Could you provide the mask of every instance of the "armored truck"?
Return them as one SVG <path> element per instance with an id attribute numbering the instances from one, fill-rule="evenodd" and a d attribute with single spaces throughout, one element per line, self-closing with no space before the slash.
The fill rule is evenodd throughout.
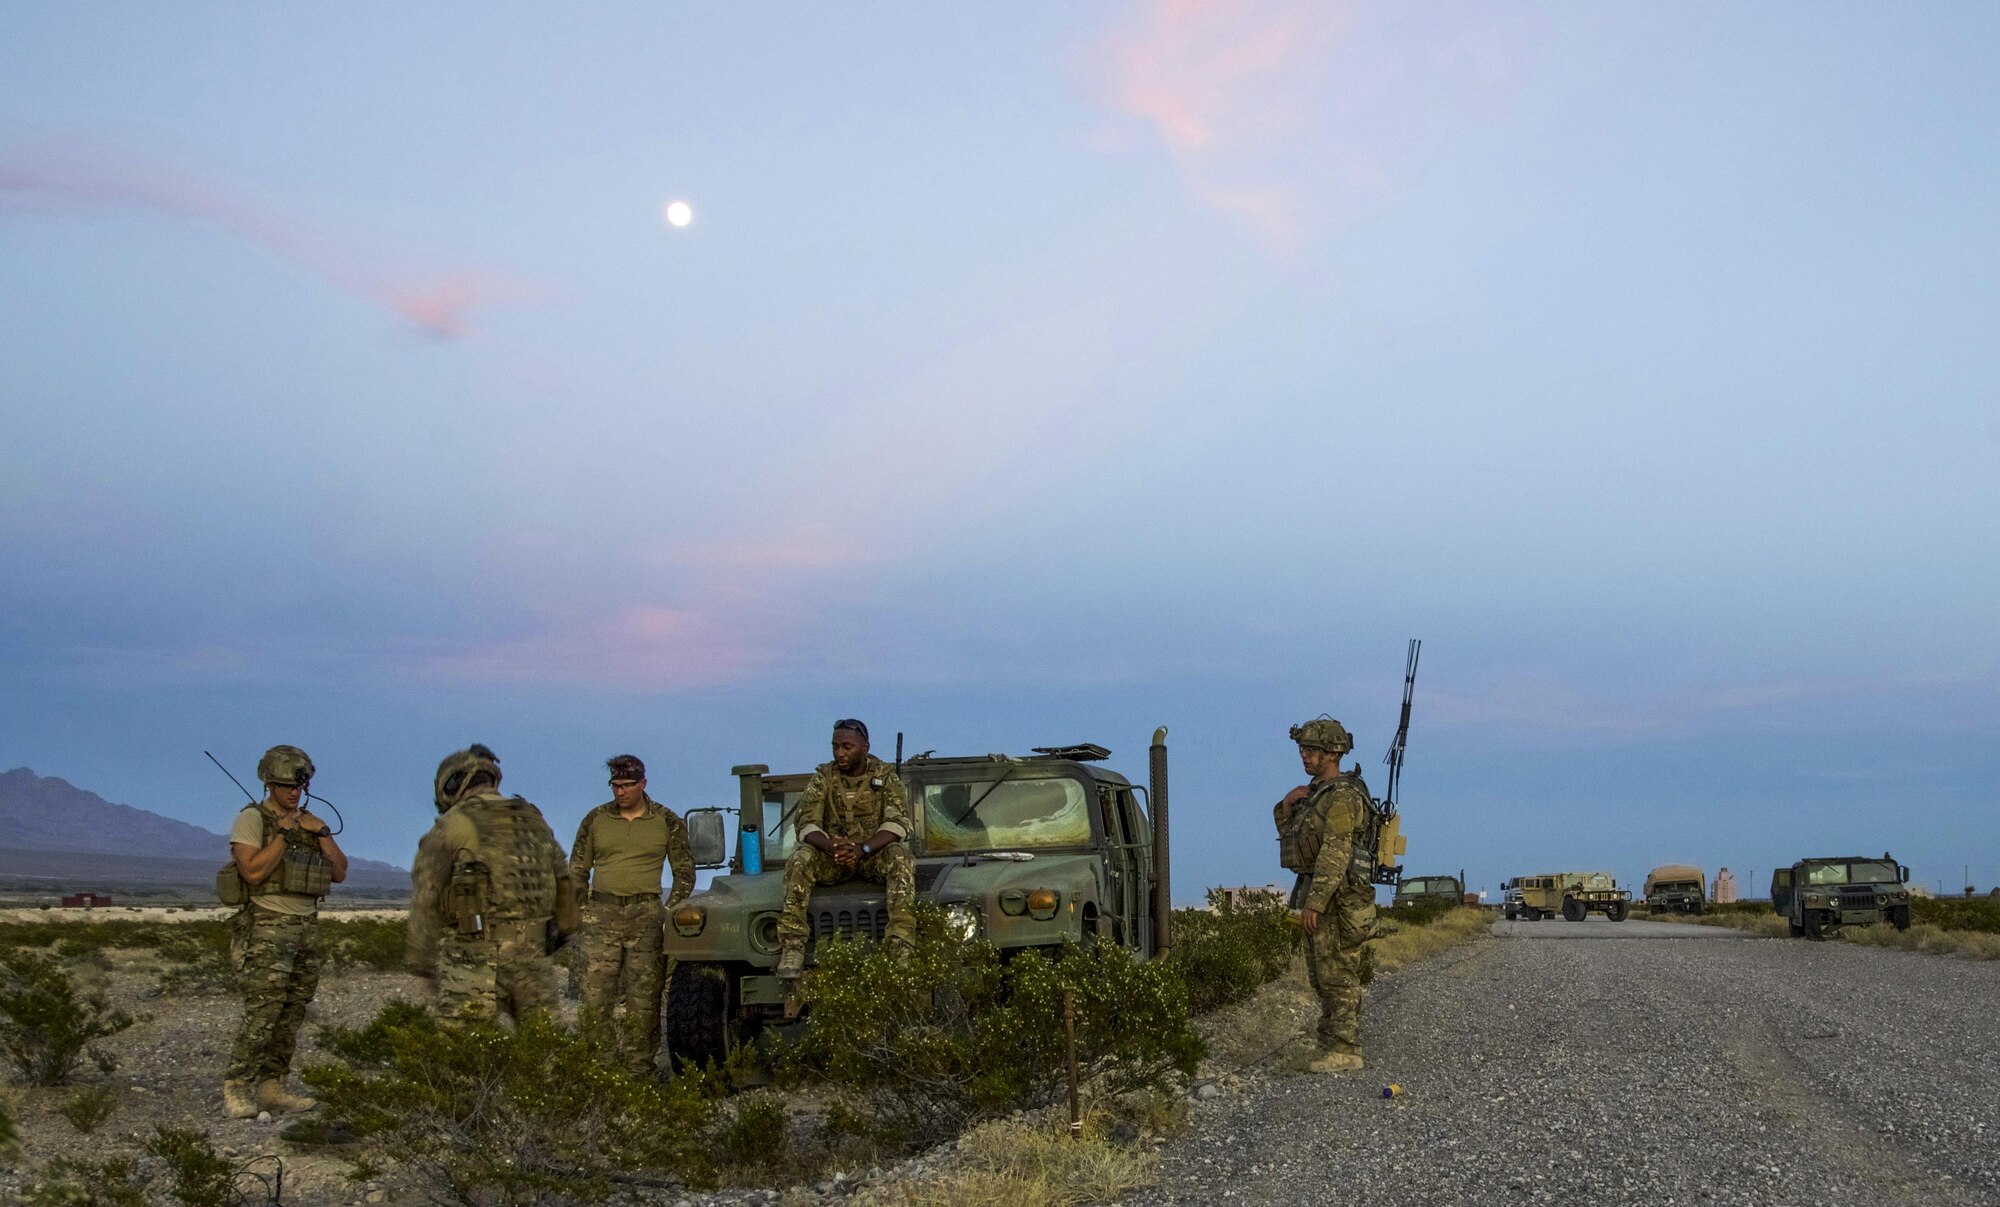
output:
<path id="1" fill-rule="evenodd" d="M 1642 893 L 1650 913 L 1676 913 L 1701 914 L 1706 904 L 1706 880 L 1702 869 L 1687 865 L 1665 865 L 1652 870 L 1644 882 Z"/>
<path id="2" fill-rule="evenodd" d="M 1445 901 L 1455 906 L 1464 903 L 1464 874 L 1462 870 L 1456 877 L 1449 875 L 1438 875 L 1400 878 L 1397 882 L 1392 905 L 1403 906 L 1425 901 Z"/>
<path id="3" fill-rule="evenodd" d="M 1502 885 L 1503 890 L 1518 890 L 1517 916 L 1530 921 L 1544 920 L 1557 914 L 1570 921 L 1583 921 L 1590 912 L 1603 912 L 1612 922 L 1623 922 L 1629 914 L 1631 891 L 1617 888 L 1615 879 L 1607 873 L 1570 872 L 1519 877 Z"/>
<path id="4" fill-rule="evenodd" d="M 1833 936 L 1840 927 L 1888 922 L 1899 931 L 1911 925 L 1909 871 L 1886 852 L 1880 857 L 1838 857 L 1806 859 L 1772 872 L 1771 895 L 1774 911 L 1787 919 L 1791 936 L 1818 940 Z"/>
<path id="5" fill-rule="evenodd" d="M 1149 789 L 1101 765 L 1111 752 L 1098 745 L 1036 748 L 1030 756 L 914 757 L 898 765 L 909 799 L 918 899 L 943 906 L 950 926 L 966 937 L 983 936 L 1003 952 L 1073 943 L 1114 943 L 1149 959 L 1170 944 L 1166 729 L 1159 729 L 1150 750 Z M 739 783 L 738 842 L 725 859 L 723 809 L 689 811 L 690 832 L 698 866 L 728 869 L 674 910 L 666 925 L 665 950 L 675 960 L 666 1007 L 665 1034 L 675 1064 L 711 1062 L 797 1010 L 775 974 L 785 863 L 796 843 L 792 816 L 811 774 L 771 774 L 764 764 L 735 767 Z M 884 887 L 859 880 L 815 889 L 810 904 L 809 967 L 819 942 L 838 936 L 880 940 L 889 914 Z"/>

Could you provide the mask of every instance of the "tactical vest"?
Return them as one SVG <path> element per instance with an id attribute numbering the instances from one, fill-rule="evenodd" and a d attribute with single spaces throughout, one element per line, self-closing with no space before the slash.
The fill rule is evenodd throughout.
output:
<path id="1" fill-rule="evenodd" d="M 1279 827 L 1281 865 L 1296 874 L 1309 875 L 1314 872 L 1326 831 L 1326 811 L 1322 806 L 1322 799 L 1344 783 L 1351 784 L 1365 801 L 1355 833 L 1348 872 L 1350 876 L 1374 881 L 1381 863 L 1382 841 L 1386 831 L 1395 830 L 1396 824 L 1372 798 L 1358 772 L 1348 772 L 1315 785 L 1307 797 L 1294 807 L 1286 823 Z"/>
<path id="2" fill-rule="evenodd" d="M 559 907 L 566 907 L 554 866 L 560 855 L 539 809 L 522 798 L 485 797 L 466 801 L 454 810 L 469 823 L 474 834 L 453 853 L 452 876 L 445 903 L 445 921 L 463 934 L 478 933 L 487 921 L 538 921 L 558 917 Z"/>
<path id="3" fill-rule="evenodd" d="M 252 885 L 244 880 L 233 858 L 216 873 L 216 895 L 222 904 L 240 906 L 253 897 L 280 894 L 323 898 L 331 891 L 333 864 L 318 847 L 318 837 L 299 826 L 284 831 L 285 849 L 277 866 L 260 884 Z M 258 813 L 261 823 L 260 846 L 269 844 L 275 824 L 272 814 L 258 803 L 244 807 Z"/>

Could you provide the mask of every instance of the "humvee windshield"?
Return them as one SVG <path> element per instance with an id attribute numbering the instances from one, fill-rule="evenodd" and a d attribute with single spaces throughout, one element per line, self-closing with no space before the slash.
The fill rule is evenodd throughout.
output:
<path id="1" fill-rule="evenodd" d="M 1411 879 L 1403 882 L 1399 890 L 1407 895 L 1428 894 L 1448 894 L 1457 892 L 1457 886 L 1453 879 L 1445 877 Z"/>
<path id="2" fill-rule="evenodd" d="M 1872 883 L 1899 882 L 1900 877 L 1895 864 L 1882 861 L 1862 861 L 1851 863 L 1814 864 L 1807 867 L 1805 873 L 1806 883 L 1814 885 L 1867 884 Z"/>
<path id="3" fill-rule="evenodd" d="M 1071 778 L 1013 778 L 996 780 L 924 785 L 923 794 L 925 851 L 934 854 L 994 849 L 1087 846 L 1093 841 L 1086 786 Z"/>

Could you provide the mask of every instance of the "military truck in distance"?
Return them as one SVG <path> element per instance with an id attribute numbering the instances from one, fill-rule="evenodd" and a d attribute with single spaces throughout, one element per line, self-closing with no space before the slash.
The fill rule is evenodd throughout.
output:
<path id="1" fill-rule="evenodd" d="M 1665 865 L 1652 870 L 1644 882 L 1642 893 L 1650 913 L 1683 913 L 1699 915 L 1706 905 L 1706 876 L 1700 868 L 1687 865 Z"/>
<path id="2" fill-rule="evenodd" d="M 1833 936 L 1841 926 L 1887 923 L 1902 931 L 1911 925 L 1909 871 L 1886 852 L 1881 858 L 1861 857 L 1811 858 L 1772 872 L 1771 895 L 1774 911 L 1787 918 L 1791 936 L 1818 940 Z"/>
<path id="3" fill-rule="evenodd" d="M 899 764 L 909 801 L 918 899 L 944 907 L 950 926 L 966 937 L 982 935 L 1003 952 L 1078 943 L 1115 943 L 1150 959 L 1171 944 L 1165 728 L 1159 729 L 1150 750 L 1149 790 L 1100 765 L 1111 753 L 1098 745 L 1038 748 L 1029 756 L 936 757 L 926 753 Z M 795 844 L 792 816 L 811 774 L 772 775 L 764 765 L 739 766 L 738 843 L 725 861 L 723 809 L 690 810 L 689 825 L 698 866 L 729 869 L 675 909 L 666 922 L 665 953 L 676 959 L 664 1019 L 667 1045 L 676 1064 L 705 1064 L 796 1011 L 775 974 L 785 863 Z M 817 943 L 833 936 L 882 939 L 888 920 L 884 887 L 859 880 L 815 890 L 810 905 L 809 967 Z M 761 838 L 761 870 L 746 870 L 744 835 Z"/>
<path id="4" fill-rule="evenodd" d="M 1589 912 L 1603 912 L 1612 922 L 1622 922 L 1628 917 L 1631 894 L 1629 890 L 1618 889 L 1614 878 L 1608 874 L 1572 872 L 1519 877 L 1502 885 L 1503 890 L 1518 890 L 1517 916 L 1530 921 L 1542 920 L 1559 914 L 1568 921 L 1583 921 Z"/>
<path id="5" fill-rule="evenodd" d="M 1462 870 L 1457 876 L 1439 875 L 1399 878 L 1391 905 L 1399 907 L 1425 901 L 1443 900 L 1455 906 L 1464 902 L 1464 874 Z"/>

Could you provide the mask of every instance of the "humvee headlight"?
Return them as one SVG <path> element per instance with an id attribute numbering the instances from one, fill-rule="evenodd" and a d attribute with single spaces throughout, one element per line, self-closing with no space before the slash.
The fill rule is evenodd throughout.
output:
<path id="1" fill-rule="evenodd" d="M 998 899 L 999 907 L 1004 914 L 1011 916 L 1020 916 L 1027 911 L 1028 894 L 1024 889 L 1011 888 L 1000 892 Z"/>
<path id="2" fill-rule="evenodd" d="M 1899 902 L 1907 900 L 1911 894 L 1906 890 L 1898 890 L 1893 895 L 1893 899 Z"/>
<path id="3" fill-rule="evenodd" d="M 974 939 L 979 935 L 981 928 L 981 921 L 978 911 L 971 905 L 964 903 L 957 903 L 947 907 L 945 911 L 945 926 L 947 933 L 962 941 Z"/>
<path id="4" fill-rule="evenodd" d="M 753 920 L 749 928 L 749 937 L 753 946 L 763 952 L 776 952 L 780 946 L 777 929 L 778 915 L 767 913 L 758 916 Z"/>
<path id="5" fill-rule="evenodd" d="M 672 922 L 677 933 L 684 937 L 694 937 L 700 934 L 705 926 L 706 912 L 700 905 L 684 904 L 675 911 L 672 917 Z"/>
<path id="6" fill-rule="evenodd" d="M 1039 920 L 1048 920 L 1054 916 L 1060 901 L 1060 894 L 1053 889 L 1039 888 L 1029 892 L 1027 896 L 1027 907 L 1031 916 Z"/>

